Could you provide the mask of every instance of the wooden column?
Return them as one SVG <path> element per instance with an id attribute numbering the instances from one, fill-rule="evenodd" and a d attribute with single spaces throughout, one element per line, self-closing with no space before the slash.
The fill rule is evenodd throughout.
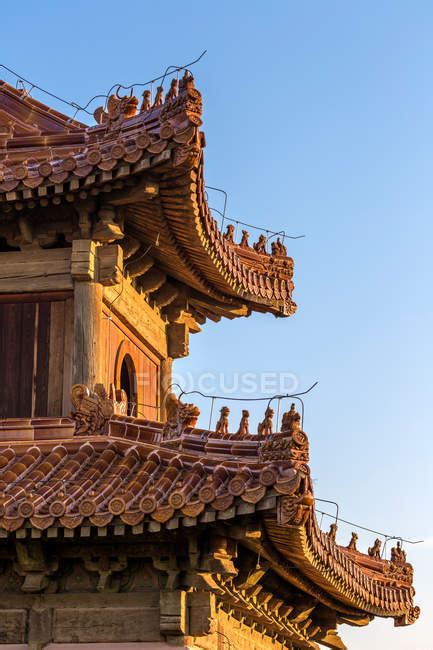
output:
<path id="1" fill-rule="evenodd" d="M 159 419 L 162 421 L 166 421 L 165 399 L 169 387 L 172 381 L 172 369 L 173 359 L 170 357 L 162 360 L 160 366 L 160 380 L 159 384 L 160 388 L 159 403 L 160 407 L 159 414 Z"/>
<path id="2" fill-rule="evenodd" d="M 73 354 L 73 383 L 81 383 L 87 385 L 90 389 L 94 389 L 95 385 L 102 382 L 101 371 L 101 347 L 105 344 L 101 339 L 102 305 L 103 288 L 101 284 L 95 280 L 96 254 L 96 244 L 90 240 L 75 240 L 73 246 L 71 264 L 71 271 L 74 282 L 74 331 Z"/>

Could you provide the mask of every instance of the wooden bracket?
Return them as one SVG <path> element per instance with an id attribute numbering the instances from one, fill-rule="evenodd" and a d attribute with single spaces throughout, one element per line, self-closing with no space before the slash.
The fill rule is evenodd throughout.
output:
<path id="1" fill-rule="evenodd" d="M 91 240 L 74 240 L 72 243 L 71 268 L 71 274 L 74 280 L 79 281 L 91 281 L 95 279 L 95 271 L 97 267 L 96 260 L 96 252 L 97 244 Z"/>
<path id="2" fill-rule="evenodd" d="M 123 252 L 122 247 L 117 244 L 110 244 L 112 245 L 101 246 L 97 247 L 96 251 L 97 265 L 97 279 L 102 285 L 107 286 L 119 284 L 122 280 L 123 260 Z"/>

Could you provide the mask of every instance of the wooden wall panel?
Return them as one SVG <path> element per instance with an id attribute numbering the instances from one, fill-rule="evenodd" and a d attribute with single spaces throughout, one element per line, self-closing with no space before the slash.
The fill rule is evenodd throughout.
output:
<path id="1" fill-rule="evenodd" d="M 42 302 L 38 304 L 39 315 L 38 313 L 37 343 L 37 369 L 35 385 L 35 403 L 34 414 L 40 416 L 47 416 L 49 373 L 49 347 L 51 307 L 51 302 Z"/>
<path id="2" fill-rule="evenodd" d="M 112 314 L 108 317 L 108 311 L 104 310 L 104 316 L 102 322 L 102 334 L 101 339 L 105 343 L 102 351 L 103 381 L 105 388 L 114 383 L 116 388 L 120 388 L 120 372 L 123 358 L 127 353 L 131 357 L 135 367 L 137 382 L 137 403 L 133 415 L 155 419 L 159 419 L 159 405 L 160 401 L 159 386 L 159 370 L 160 360 L 122 323 Z"/>
<path id="3" fill-rule="evenodd" d="M 72 383 L 73 336 L 74 318 L 74 301 L 72 297 L 65 300 L 64 340 L 63 373 L 63 390 L 62 415 L 69 415 L 72 407 L 70 399 Z"/>
<path id="4" fill-rule="evenodd" d="M 47 411 L 50 415 L 61 414 L 62 410 L 63 392 L 63 376 L 65 332 L 65 301 L 51 303 L 51 311 L 49 341 L 49 376 L 51 380 L 49 381 L 48 394 Z"/>
<path id="5" fill-rule="evenodd" d="M 56 416 L 68 414 L 69 408 L 65 408 L 68 403 L 63 391 L 67 389 L 69 398 L 71 379 L 72 313 L 72 298 L 55 300 L 49 295 L 45 301 L 43 295 L 33 302 L 17 300 L 9 303 L 4 300 L 0 303 L 0 418 L 11 417 Z"/>
<path id="6" fill-rule="evenodd" d="M 8 304 L 0 306 L 0 417 L 10 417 L 12 412 L 17 417 L 26 417 L 32 411 L 33 387 L 34 347 L 36 306 L 33 302 L 24 304 Z"/>

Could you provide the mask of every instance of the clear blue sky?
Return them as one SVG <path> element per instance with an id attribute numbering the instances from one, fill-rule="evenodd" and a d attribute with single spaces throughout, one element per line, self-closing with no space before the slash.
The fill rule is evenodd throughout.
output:
<path id="1" fill-rule="evenodd" d="M 417 602 L 423 607 L 422 619 L 413 627 L 394 631 L 391 621 L 379 621 L 362 630 L 346 627 L 341 631 L 351 650 L 418 650 L 432 648 L 433 618 L 432 417 L 432 278 L 433 70 L 433 4 L 426 2 L 213 2 L 75 2 L 10 2 L 2 8 L 1 61 L 61 95 L 82 102 L 118 81 L 129 83 L 154 77 L 169 64 L 184 64 L 207 47 L 209 53 L 194 71 L 205 101 L 206 181 L 229 192 L 229 215 L 249 222 L 308 236 L 288 244 L 295 263 L 297 314 L 288 320 L 259 315 L 231 322 L 209 323 L 191 339 L 190 358 L 176 363 L 178 373 L 222 371 L 229 377 L 238 371 L 294 373 L 301 388 L 320 382 L 307 401 L 305 427 L 310 436 L 312 468 L 317 496 L 338 501 L 342 517 L 378 530 L 429 541 L 423 546 L 406 548 L 416 570 Z M 345 544 L 351 529 L 340 526 L 338 539 Z M 360 536 L 364 551 L 375 535 Z"/>

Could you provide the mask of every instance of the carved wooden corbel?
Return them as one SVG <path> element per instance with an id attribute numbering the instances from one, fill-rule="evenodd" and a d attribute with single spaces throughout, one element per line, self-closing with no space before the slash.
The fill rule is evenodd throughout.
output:
<path id="1" fill-rule="evenodd" d="M 98 280 L 102 285 L 107 286 L 118 284 L 122 281 L 123 263 L 123 251 L 120 245 L 114 244 L 110 244 L 97 247 L 96 254 L 98 266 L 98 271 L 97 276 Z"/>
<path id="2" fill-rule="evenodd" d="M 118 573 L 118 574 L 126 569 L 128 564 L 126 554 L 121 554 L 114 558 L 113 558 L 107 554 L 102 554 L 95 557 L 95 552 L 90 551 L 84 555 L 84 565 L 86 570 L 90 572 L 96 572 L 99 576 L 97 587 L 98 592 L 106 591 L 115 592 L 119 591 L 120 583 L 120 578 L 114 579 L 113 573 Z"/>
<path id="3" fill-rule="evenodd" d="M 124 234 L 119 224 L 118 216 L 115 208 L 111 206 L 102 206 L 98 212 L 98 221 L 95 225 L 93 231 L 93 239 L 102 243 L 110 243 L 123 238 Z"/>
<path id="4" fill-rule="evenodd" d="M 237 575 L 238 571 L 235 566 L 233 561 L 236 554 L 235 542 L 225 537 L 218 535 L 212 535 L 210 542 L 210 546 L 209 553 L 201 558 L 200 571 L 207 571 L 213 574 L 218 574 L 228 576 Z"/>
<path id="5" fill-rule="evenodd" d="M 53 557 L 46 559 L 41 542 L 33 541 L 25 543 L 16 541 L 15 546 L 17 559 L 14 565 L 14 569 L 19 575 L 24 577 L 24 581 L 21 587 L 22 591 L 29 593 L 38 593 L 47 590 L 50 586 L 51 582 L 50 578 L 58 569 L 58 560 Z"/>

